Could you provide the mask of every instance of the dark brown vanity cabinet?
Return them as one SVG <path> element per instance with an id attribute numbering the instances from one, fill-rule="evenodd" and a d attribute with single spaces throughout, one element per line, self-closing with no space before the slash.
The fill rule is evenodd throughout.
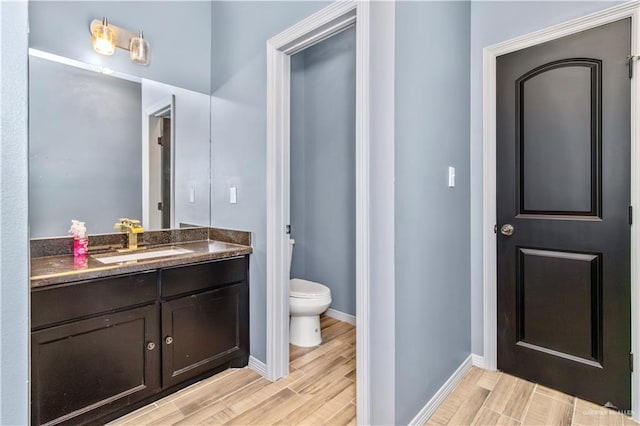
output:
<path id="1" fill-rule="evenodd" d="M 125 413 L 225 368 L 245 366 L 248 360 L 248 256 L 114 277 L 32 289 L 31 378 L 32 424 L 75 424 L 102 423 Z"/>

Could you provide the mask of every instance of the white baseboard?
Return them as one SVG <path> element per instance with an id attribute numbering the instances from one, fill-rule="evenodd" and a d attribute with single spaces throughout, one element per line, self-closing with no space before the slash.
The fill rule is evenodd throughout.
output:
<path id="1" fill-rule="evenodd" d="M 476 354 L 471 354 L 472 361 L 472 365 L 479 368 L 485 368 L 484 365 L 484 357 Z"/>
<path id="2" fill-rule="evenodd" d="M 248 367 L 267 379 L 267 371 L 266 364 L 256 358 L 250 355 L 248 363 Z"/>
<path id="3" fill-rule="evenodd" d="M 353 325 L 356 325 L 356 317 L 353 315 L 348 314 L 331 308 L 330 308 L 324 313 L 328 316 L 338 320 L 341 321 L 349 323 Z"/>
<path id="4" fill-rule="evenodd" d="M 469 355 L 443 385 L 410 422 L 409 425 L 424 425 L 449 394 L 453 391 L 458 384 L 465 376 L 472 366 L 472 355 Z"/>

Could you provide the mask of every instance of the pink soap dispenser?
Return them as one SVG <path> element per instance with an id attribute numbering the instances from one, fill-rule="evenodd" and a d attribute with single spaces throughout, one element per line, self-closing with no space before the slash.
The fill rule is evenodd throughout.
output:
<path id="1" fill-rule="evenodd" d="M 86 227 L 84 222 L 80 222 L 76 220 L 72 220 L 72 224 L 70 229 L 69 234 L 74 237 L 73 249 L 74 257 L 85 257 L 88 253 L 88 238 L 86 232 Z"/>

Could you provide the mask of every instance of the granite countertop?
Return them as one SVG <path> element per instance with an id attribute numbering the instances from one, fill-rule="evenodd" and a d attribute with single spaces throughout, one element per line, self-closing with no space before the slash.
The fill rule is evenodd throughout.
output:
<path id="1" fill-rule="evenodd" d="M 31 289 L 52 285 L 138 272 L 211 260 L 228 258 L 247 255 L 252 253 L 252 246 L 208 239 L 208 240 L 178 242 L 155 245 L 148 248 L 131 253 L 118 253 L 114 251 L 104 252 L 97 254 L 90 254 L 83 259 L 77 259 L 71 254 L 58 254 L 50 256 L 31 257 Z M 107 264 L 100 262 L 97 258 L 130 254 L 150 253 L 171 248 L 188 250 L 191 252 L 174 255 Z"/>

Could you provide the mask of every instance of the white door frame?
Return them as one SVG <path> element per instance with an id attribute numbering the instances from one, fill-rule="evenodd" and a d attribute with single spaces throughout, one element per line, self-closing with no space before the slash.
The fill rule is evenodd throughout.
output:
<path id="1" fill-rule="evenodd" d="M 266 243 L 267 275 L 267 339 L 266 370 L 268 379 L 276 380 L 289 374 L 289 278 L 288 267 L 289 237 L 284 230 L 289 223 L 290 181 L 290 56 L 327 38 L 356 23 L 356 277 L 356 352 L 357 418 L 359 424 L 369 424 L 369 227 L 370 219 L 369 204 L 369 3 L 365 1 L 337 1 L 267 41 L 267 239 Z"/>
<path id="2" fill-rule="evenodd" d="M 640 2 L 632 1 L 516 38 L 484 48 L 483 53 L 483 255 L 483 297 L 484 367 L 495 371 L 497 366 L 497 242 L 494 230 L 496 220 L 496 57 L 602 25 L 626 18 L 632 17 L 632 33 L 631 48 L 632 54 L 636 54 L 640 44 L 638 25 L 640 16 Z M 631 81 L 631 204 L 640 209 L 640 130 L 638 126 L 637 114 L 640 110 L 640 89 L 638 82 L 640 67 L 636 67 L 635 77 Z M 640 246 L 640 228 L 634 224 L 631 228 L 631 285 L 632 351 L 636 354 L 640 353 L 640 297 L 640 262 L 632 259 L 637 259 Z M 640 419 L 640 356 L 635 356 L 634 361 L 634 373 L 632 373 L 632 407 L 634 418 Z"/>

